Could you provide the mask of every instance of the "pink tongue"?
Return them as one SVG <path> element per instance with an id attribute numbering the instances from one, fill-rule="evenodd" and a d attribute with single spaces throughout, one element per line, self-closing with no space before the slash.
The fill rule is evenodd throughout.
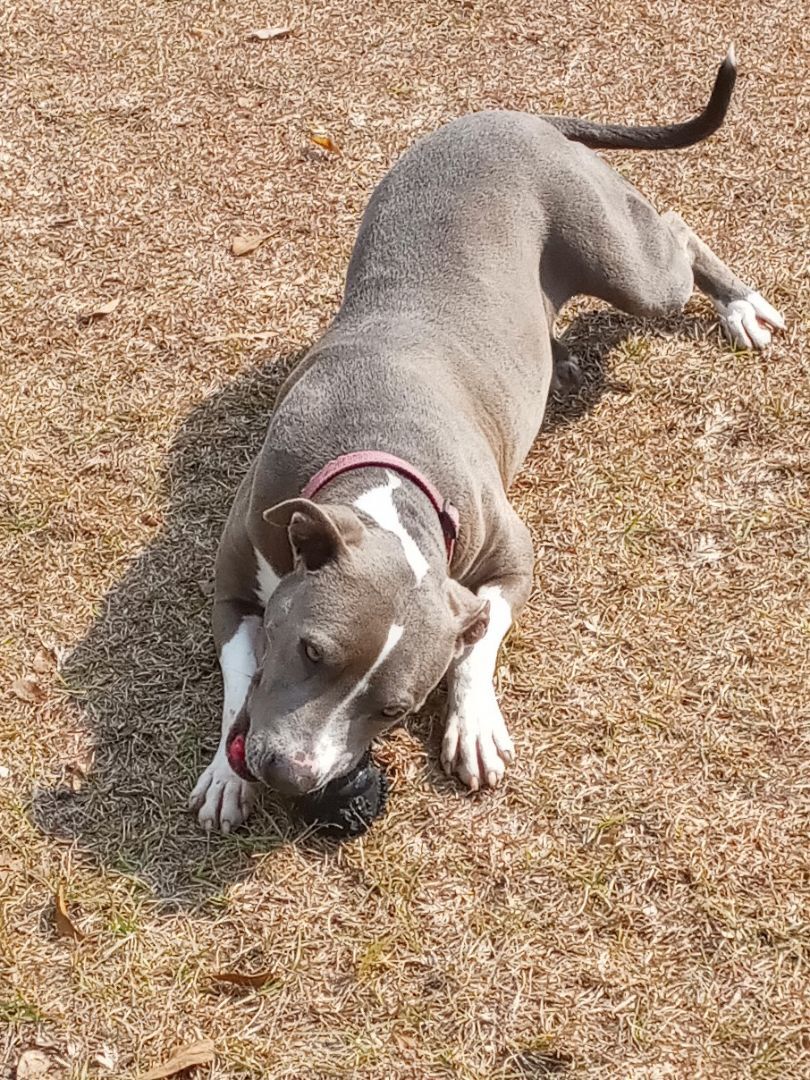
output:
<path id="1" fill-rule="evenodd" d="M 232 740 L 228 749 L 228 757 L 229 763 L 233 769 L 237 774 L 241 775 L 246 771 L 245 748 L 245 740 L 244 735 L 238 734 Z"/>

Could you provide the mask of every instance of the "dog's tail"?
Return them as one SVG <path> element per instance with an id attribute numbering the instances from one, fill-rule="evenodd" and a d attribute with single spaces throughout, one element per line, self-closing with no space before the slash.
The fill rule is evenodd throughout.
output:
<path id="1" fill-rule="evenodd" d="M 563 134 L 567 139 L 581 143 L 593 149 L 631 149 L 666 150 L 688 147 L 712 135 L 722 124 L 727 112 L 736 80 L 737 71 L 734 47 L 730 46 L 718 72 L 708 104 L 700 114 L 689 121 L 673 125 L 633 126 L 594 123 L 576 118 L 548 116 L 542 117 Z"/>

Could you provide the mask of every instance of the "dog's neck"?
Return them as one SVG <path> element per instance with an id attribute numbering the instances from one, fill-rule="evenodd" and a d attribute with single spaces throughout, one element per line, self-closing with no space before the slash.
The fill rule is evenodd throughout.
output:
<path id="1" fill-rule="evenodd" d="M 428 497 L 414 482 L 385 467 L 374 465 L 353 470 L 334 478 L 313 497 L 317 503 L 349 505 L 367 521 L 396 535 L 402 544 L 404 553 L 418 579 L 428 570 L 447 574 L 447 552 L 444 534 L 438 513 Z"/>

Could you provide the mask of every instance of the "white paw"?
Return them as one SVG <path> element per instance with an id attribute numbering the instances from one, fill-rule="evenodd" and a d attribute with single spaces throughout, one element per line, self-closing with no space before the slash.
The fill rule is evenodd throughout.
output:
<path id="1" fill-rule="evenodd" d="M 191 794 L 189 801 L 190 810 L 197 813 L 199 824 L 209 832 L 215 827 L 225 834 L 237 828 L 247 820 L 255 800 L 257 786 L 242 779 L 232 770 L 225 756 L 218 751 L 213 760 L 201 775 Z"/>
<path id="2" fill-rule="evenodd" d="M 494 689 L 489 688 L 488 692 L 466 696 L 463 703 L 450 710 L 442 745 L 441 760 L 446 774 L 455 773 L 463 783 L 474 792 L 485 785 L 495 787 L 504 775 L 505 765 L 511 763 L 514 757 L 514 747 L 496 699 Z"/>
<path id="3" fill-rule="evenodd" d="M 771 342 L 771 328 L 785 330 L 784 318 L 757 292 L 753 291 L 744 299 L 734 299 L 727 305 L 716 303 L 721 322 L 726 333 L 733 344 L 745 349 L 764 349 Z"/>

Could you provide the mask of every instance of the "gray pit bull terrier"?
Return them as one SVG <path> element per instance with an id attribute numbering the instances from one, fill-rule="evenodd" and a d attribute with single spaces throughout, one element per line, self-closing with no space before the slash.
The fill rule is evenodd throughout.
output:
<path id="1" fill-rule="evenodd" d="M 414 145 L 378 185 L 366 210 L 349 266 L 343 303 L 330 327 L 282 387 L 262 449 L 238 490 L 218 551 L 213 627 L 225 685 L 220 747 L 194 788 L 190 802 L 202 825 L 227 832 L 246 820 L 259 781 L 288 794 L 310 793 L 353 768 L 375 738 L 421 704 L 446 675 L 449 709 L 442 749 L 442 765 L 470 789 L 497 785 L 515 751 L 494 692 L 493 677 L 499 646 L 530 592 L 534 556 L 529 531 L 507 502 L 506 490 L 536 437 L 551 388 L 577 383 L 578 365 L 553 334 L 555 315 L 572 296 L 589 293 L 639 317 L 680 313 L 695 285 L 710 297 L 731 340 L 742 348 L 764 348 L 784 320 L 762 296 L 739 280 L 673 211 L 661 214 L 592 151 L 598 148 L 670 149 L 692 145 L 714 132 L 724 120 L 737 74 L 730 49 L 704 112 L 684 124 L 635 128 L 496 110 L 463 117 Z M 241 755 L 228 754 L 238 735 Z"/>

